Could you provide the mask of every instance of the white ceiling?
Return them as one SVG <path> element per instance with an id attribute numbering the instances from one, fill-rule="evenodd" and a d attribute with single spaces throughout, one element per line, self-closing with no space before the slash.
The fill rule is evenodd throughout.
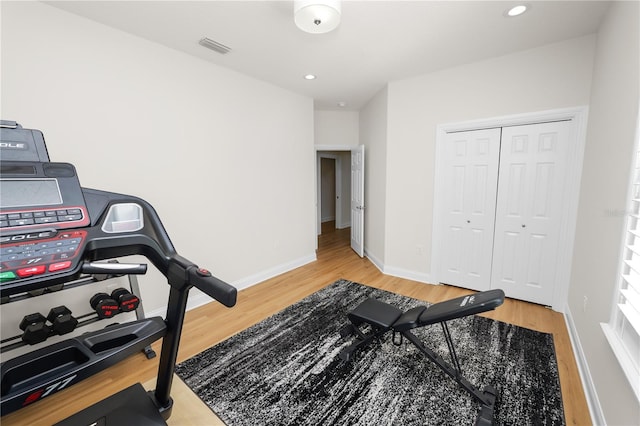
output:
<path id="1" fill-rule="evenodd" d="M 609 1 L 524 1 L 532 6 L 529 12 L 517 18 L 505 18 L 504 11 L 519 1 L 342 1 L 342 21 L 337 30 L 326 34 L 308 34 L 299 30 L 293 22 L 293 1 L 84 1 L 49 1 L 54 6 L 293 91 L 314 98 L 316 109 L 338 109 L 337 102 L 347 102 L 347 110 L 358 110 L 388 82 L 506 54 L 596 32 L 609 5 Z M 197 43 L 205 36 L 232 48 L 231 52 L 224 56 L 201 46 Z M 317 75 L 317 80 L 305 81 L 303 76 L 310 73 Z"/>

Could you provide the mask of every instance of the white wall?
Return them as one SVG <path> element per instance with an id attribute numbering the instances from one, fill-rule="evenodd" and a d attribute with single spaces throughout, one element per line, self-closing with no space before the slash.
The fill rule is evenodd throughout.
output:
<path id="1" fill-rule="evenodd" d="M 385 227 L 386 246 L 385 269 L 416 280 L 428 281 L 430 270 L 433 210 L 436 125 L 441 124 L 583 105 L 588 104 L 595 42 L 595 36 L 587 36 L 567 41 L 400 81 L 390 82 L 388 89 L 387 191 Z"/>
<path id="2" fill-rule="evenodd" d="M 364 219 L 364 247 L 367 257 L 382 270 L 385 262 L 385 247 L 387 235 L 386 229 L 387 189 L 387 109 L 388 97 L 387 86 L 372 98 L 360 112 L 360 144 L 365 145 L 365 195 L 364 202 L 365 208 Z"/>
<path id="3" fill-rule="evenodd" d="M 358 145 L 359 137 L 359 111 L 334 111 L 316 110 L 314 113 L 314 141 L 315 145 L 351 147 Z"/>
<path id="4" fill-rule="evenodd" d="M 631 425 L 640 422 L 640 406 L 619 366 L 602 331 L 599 323 L 609 321 L 616 284 L 624 220 L 627 193 L 640 95 L 640 7 L 638 2 L 616 2 L 609 11 L 598 33 L 583 170 L 571 282 L 568 301 L 571 314 L 607 425 Z M 588 299 L 587 309 L 583 309 L 584 296 Z"/>
<path id="5" fill-rule="evenodd" d="M 75 163 L 83 186 L 140 196 L 155 206 L 179 253 L 222 278 L 241 287 L 315 259 L 315 191 L 312 99 L 304 97 L 38 2 L 2 2 L 2 117 L 44 131 L 51 160 Z M 162 310 L 168 288 L 157 275 L 149 274 L 141 279 L 146 310 Z"/>

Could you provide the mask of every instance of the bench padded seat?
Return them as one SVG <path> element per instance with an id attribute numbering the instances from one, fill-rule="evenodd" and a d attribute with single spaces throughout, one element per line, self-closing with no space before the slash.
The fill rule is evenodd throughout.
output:
<path id="1" fill-rule="evenodd" d="M 351 322 L 356 325 L 367 323 L 378 328 L 386 330 L 390 328 L 403 313 L 403 311 L 394 306 L 378 300 L 377 299 L 369 298 L 348 313 L 348 317 Z"/>

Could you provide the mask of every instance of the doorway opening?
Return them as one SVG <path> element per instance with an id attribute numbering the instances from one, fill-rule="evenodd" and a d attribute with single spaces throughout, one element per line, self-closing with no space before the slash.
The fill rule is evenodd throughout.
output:
<path id="1" fill-rule="evenodd" d="M 317 161 L 316 166 L 316 211 L 316 235 L 321 235 L 323 214 L 323 190 L 322 188 L 323 174 L 322 158 L 335 159 L 335 186 L 328 184 L 331 188 L 335 187 L 335 194 L 324 195 L 332 199 L 331 203 L 335 202 L 335 229 L 350 229 L 351 247 L 360 257 L 364 257 L 364 188 L 365 184 L 364 171 L 364 144 L 356 147 L 340 147 L 323 149 L 316 146 Z M 333 210 L 330 206 L 325 212 L 325 217 L 328 222 Z M 325 168 L 325 172 L 332 169 L 330 161 Z M 332 177 L 325 179 L 331 182 Z M 319 247 L 316 240 L 316 249 Z"/>
<path id="2" fill-rule="evenodd" d="M 345 229 L 350 227 L 351 189 L 350 151 L 317 151 L 317 235 L 321 235 L 331 229 Z"/>

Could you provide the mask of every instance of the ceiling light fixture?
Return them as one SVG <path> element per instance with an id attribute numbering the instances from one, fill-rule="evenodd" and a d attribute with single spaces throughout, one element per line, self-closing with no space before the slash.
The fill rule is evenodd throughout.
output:
<path id="1" fill-rule="evenodd" d="M 341 0 L 294 0 L 294 20 L 298 28 L 306 32 L 316 34 L 327 33 L 337 28 L 340 23 L 341 13 Z"/>
<path id="2" fill-rule="evenodd" d="M 529 7 L 529 6 L 522 4 L 513 7 L 507 10 L 506 15 L 506 16 L 511 17 L 513 17 L 521 15 L 527 11 Z"/>
<path id="3" fill-rule="evenodd" d="M 316 76 L 312 74 L 308 74 L 304 76 L 304 79 L 308 80 L 312 80 L 316 79 Z"/>

